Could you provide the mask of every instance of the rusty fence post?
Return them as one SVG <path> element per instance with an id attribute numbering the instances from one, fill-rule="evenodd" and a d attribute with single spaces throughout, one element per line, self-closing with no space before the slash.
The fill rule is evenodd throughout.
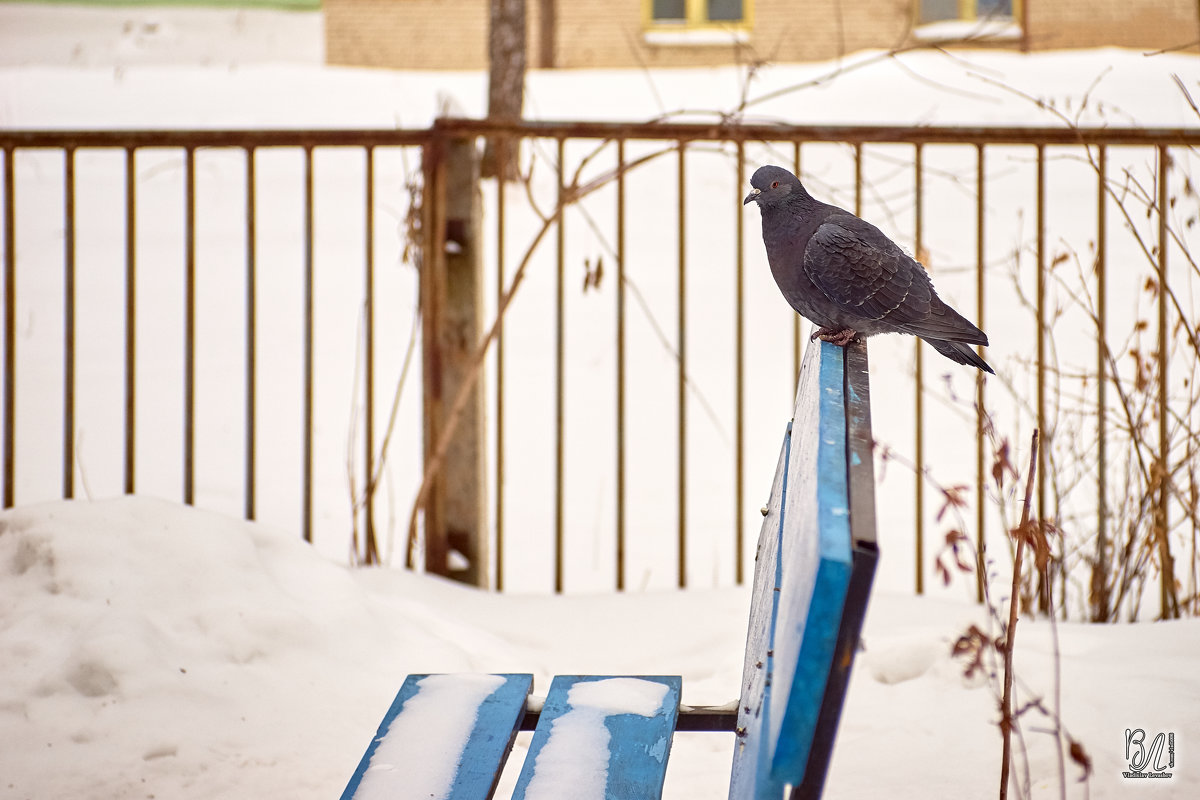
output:
<path id="1" fill-rule="evenodd" d="M 480 157 L 474 137 L 450 139 L 434 136 L 425 149 L 425 250 L 422 263 L 421 292 L 423 343 L 424 454 L 428 463 L 447 424 L 450 407 L 463 383 L 470 379 L 473 358 L 482 330 L 482 205 L 480 187 Z M 484 389 L 480 380 L 455 428 L 443 466 L 432 483 L 424 514 L 426 570 L 487 589 L 489 582 L 489 555 L 486 504 Z M 464 558 L 451 557 L 452 550 Z"/>

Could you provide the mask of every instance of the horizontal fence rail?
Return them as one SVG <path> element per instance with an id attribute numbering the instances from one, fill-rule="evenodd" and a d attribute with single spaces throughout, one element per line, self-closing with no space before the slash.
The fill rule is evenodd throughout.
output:
<path id="1" fill-rule="evenodd" d="M 440 119 L 429 130 L 185 131 L 0 131 L 4 162 L 4 505 L 18 503 L 18 435 L 44 435 L 21 426 L 19 297 L 26 270 L 36 270 L 17 233 L 25 191 L 17 165 L 27 153 L 61 152 L 61 345 L 61 487 L 28 491 L 31 497 L 77 495 L 78 432 L 79 240 L 76 233 L 81 154 L 110 149 L 124 152 L 122 491 L 139 491 L 135 459 L 147 428 L 140 402 L 138 302 L 151 265 L 136 248 L 146 179 L 136 171 L 140 157 L 166 149 L 181 153 L 182 191 L 182 501 L 196 503 L 197 273 L 200 155 L 223 149 L 243 152 L 242 363 L 242 514 L 260 517 L 263 369 L 276 355 L 261 345 L 262 316 L 278 299 L 264 296 L 260 209 L 279 200 L 258 181 L 264 153 L 286 150 L 300 153 L 300 367 L 300 484 L 286 491 L 272 474 L 272 491 L 292 492 L 303 536 L 313 540 L 316 516 L 330 536 L 375 535 L 377 506 L 406 505 L 419 473 L 391 490 L 394 499 L 356 500 L 345 520 L 314 513 L 313 496 L 327 490 L 313 468 L 336 448 L 313 444 L 332 429 L 355 444 L 359 491 L 380 486 L 382 418 L 409 333 L 381 339 L 379 321 L 411 312 L 379 297 L 379 237 L 390 234 L 393 260 L 400 261 L 404 238 L 375 224 L 383 202 L 407 209 L 408 195 L 376 177 L 377 152 L 428 148 L 435 142 L 495 138 L 518 146 L 526 187 L 483 185 L 489 314 L 513 300 L 487 360 L 493 586 L 562 590 L 608 577 L 615 588 L 742 582 L 753 545 L 760 450 L 771 451 L 807 333 L 766 281 L 757 218 L 740 205 L 754 167 L 772 160 L 799 172 L 814 195 L 871 219 L 928 264 L 940 291 L 991 335 L 998 380 L 951 371 L 921 348 L 876 339 L 899 366 L 891 390 L 911 422 L 876 425 L 883 459 L 902 454 L 922 476 L 905 484 L 910 500 L 891 495 L 893 526 L 911 526 L 916 544 L 915 590 L 921 593 L 940 554 L 925 550 L 926 532 L 949 510 L 968 509 L 980 566 L 998 543 L 992 475 L 1000 438 L 1036 424 L 1049 439 L 1037 484 L 1040 515 L 1090 530 L 1076 557 L 1093 558 L 1108 577 L 1088 602 L 1107 615 L 1131 590 L 1109 561 L 1121 543 L 1113 523 L 1115 413 L 1127 353 L 1110 343 L 1117 277 L 1135 294 L 1154 279 L 1149 355 L 1157 448 L 1165 460 L 1190 446 L 1172 420 L 1195 420 L 1171 375 L 1182 352 L 1171 331 L 1195 338 L 1191 262 L 1183 211 L 1172 221 L 1173 196 L 1183 197 L 1200 131 L 1194 129 L 822 126 L 684 123 L 516 122 Z M 323 190 L 314 179 L 314 157 L 341 147 L 362 152 L 360 242 L 338 258 L 360 276 L 358 352 L 344 352 L 344 361 L 362 364 L 352 380 L 362 432 L 317 411 L 312 394 L 324 385 L 314 353 L 326 352 L 319 321 L 326 313 L 315 242 Z M 1150 513 L 1159 529 L 1157 558 L 1165 564 L 1187 487 L 1159 483 Z M 1066 341 L 1072 258 L 1090 294 L 1083 350 Z M 1068 440 L 1086 435 L 1095 455 L 1086 473 L 1067 478 Z M 1063 404 L 1076 397 L 1093 419 L 1087 431 L 1062 421 Z M 566 567 L 580 549 L 606 553 L 581 577 Z M 1090 209 L 1085 225 L 1063 211 L 1083 205 Z M 598 460 L 577 452 L 595 443 L 604 451 Z M 1112 214 L 1134 238 L 1117 240 Z M 924 476 L 940 478 L 953 492 L 930 488 Z M 444 229 L 424 247 L 445 248 Z M 1136 201 L 1149 229 L 1125 206 Z M 539 225 L 555 234 L 540 248 Z M 584 293 L 566 289 L 583 274 Z"/>

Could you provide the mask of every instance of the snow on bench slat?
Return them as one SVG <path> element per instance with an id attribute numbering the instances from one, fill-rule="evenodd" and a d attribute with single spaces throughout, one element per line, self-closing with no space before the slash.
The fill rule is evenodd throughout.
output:
<path id="1" fill-rule="evenodd" d="M 553 681 L 527 757 L 513 795 L 513 800 L 588 800 L 654 798 L 660 797 L 678 710 L 681 687 L 681 677 L 637 677 L 557 676 Z"/>
<path id="2" fill-rule="evenodd" d="M 342 800 L 483 800 L 490 795 L 524 711 L 524 704 L 532 684 L 531 675 L 409 675 L 342 796 Z"/>

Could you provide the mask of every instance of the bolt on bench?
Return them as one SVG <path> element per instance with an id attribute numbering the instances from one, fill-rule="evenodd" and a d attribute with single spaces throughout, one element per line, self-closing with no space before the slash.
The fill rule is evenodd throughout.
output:
<path id="1" fill-rule="evenodd" d="M 793 419 L 787 427 L 758 545 L 740 701 L 719 708 L 680 706 L 682 679 L 677 676 L 555 676 L 543 705 L 530 698 L 533 675 L 409 675 L 341 796 L 342 800 L 405 799 L 489 800 L 519 729 L 535 732 L 513 795 L 514 800 L 601 798 L 625 800 L 660 798 L 673 734 L 676 730 L 730 731 L 736 736 L 729 799 L 817 798 L 821 794 L 877 561 L 866 346 L 858 341 L 844 348 L 820 341 L 807 349 L 801 370 Z"/>

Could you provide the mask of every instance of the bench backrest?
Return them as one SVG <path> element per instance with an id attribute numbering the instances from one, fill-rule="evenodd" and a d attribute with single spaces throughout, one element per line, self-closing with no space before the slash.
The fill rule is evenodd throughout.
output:
<path id="1" fill-rule="evenodd" d="M 788 426 L 759 543 L 729 798 L 780 800 L 789 787 L 792 798 L 815 798 L 821 793 L 877 557 L 874 533 L 874 488 L 865 346 L 856 343 L 844 348 L 823 343 L 809 347 L 802 366 L 793 422 Z M 730 730 L 733 716 L 730 709 L 680 709 L 681 681 L 677 676 L 556 676 L 541 709 L 527 707 L 533 675 L 409 675 L 342 795 L 342 800 L 491 800 L 517 730 L 535 731 L 512 798 L 592 796 L 623 800 L 653 800 L 661 796 L 673 730 Z"/>
<path id="2" fill-rule="evenodd" d="M 875 540 L 874 491 L 866 349 L 861 342 L 842 348 L 822 341 L 807 348 L 801 371 L 793 419 L 787 429 L 759 541 L 744 668 L 730 798 L 780 798 L 786 787 L 793 786 L 793 797 L 820 796 L 865 610 L 878 553 Z"/>

